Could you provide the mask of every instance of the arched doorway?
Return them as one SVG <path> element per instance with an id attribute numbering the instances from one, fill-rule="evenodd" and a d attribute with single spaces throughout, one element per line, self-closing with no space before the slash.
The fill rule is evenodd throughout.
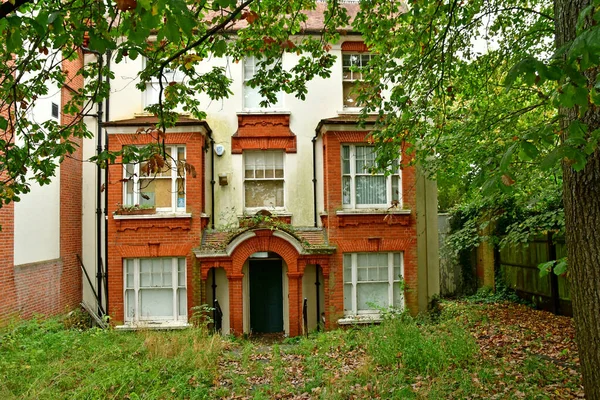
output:
<path id="1" fill-rule="evenodd" d="M 282 258 L 275 253 L 269 252 L 259 252 L 252 255 L 248 260 L 249 317 L 250 331 L 253 333 L 275 333 L 284 331 L 284 282 L 285 278 Z"/>

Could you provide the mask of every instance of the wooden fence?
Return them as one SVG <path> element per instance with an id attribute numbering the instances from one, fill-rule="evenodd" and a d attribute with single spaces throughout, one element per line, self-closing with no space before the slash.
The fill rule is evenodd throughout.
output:
<path id="1" fill-rule="evenodd" d="M 537 238 L 526 244 L 515 244 L 507 245 L 499 251 L 498 262 L 502 276 L 508 287 L 514 288 L 519 296 L 534 303 L 541 308 L 561 315 L 572 315 L 572 311 L 567 278 L 551 273 L 541 278 L 538 265 L 551 260 L 559 259 L 566 256 L 566 247 L 563 240 L 552 240 L 552 236 Z"/>
<path id="2" fill-rule="evenodd" d="M 572 315 L 572 309 L 569 292 L 568 280 L 564 277 L 551 273 L 543 277 L 540 276 L 538 265 L 547 261 L 559 259 L 566 256 L 566 247 L 563 239 L 553 240 L 551 236 L 537 238 L 526 244 L 518 244 L 508 245 L 499 251 L 488 248 L 490 258 L 494 259 L 496 274 L 500 273 L 507 286 L 515 290 L 520 297 L 532 302 L 541 308 L 561 315 Z M 449 250 L 446 245 L 446 239 L 449 233 L 449 214 L 439 214 L 438 218 L 440 249 L 440 293 L 442 297 L 453 297 L 472 293 L 484 282 L 477 275 L 479 261 L 476 250 L 472 252 L 470 257 L 464 257 L 460 259 Z"/>

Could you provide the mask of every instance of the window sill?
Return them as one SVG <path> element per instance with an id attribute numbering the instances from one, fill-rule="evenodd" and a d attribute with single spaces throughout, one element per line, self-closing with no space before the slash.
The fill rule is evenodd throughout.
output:
<path id="1" fill-rule="evenodd" d="M 339 115 L 345 115 L 354 114 L 359 115 L 362 111 L 362 107 L 345 107 L 341 110 L 338 110 L 337 113 Z M 374 111 L 375 112 L 370 112 L 366 114 L 368 115 L 378 115 L 378 112 Z"/>
<path id="2" fill-rule="evenodd" d="M 365 324 L 380 323 L 382 320 L 381 316 L 378 312 L 377 314 L 350 315 L 337 320 L 338 325 L 352 325 Z"/>
<path id="3" fill-rule="evenodd" d="M 154 219 L 177 218 L 192 218 L 192 213 L 174 212 L 158 212 L 154 214 L 138 215 L 121 215 L 113 214 L 113 219 L 118 220 L 139 220 Z"/>
<path id="4" fill-rule="evenodd" d="M 340 216 L 351 215 L 384 215 L 388 214 L 399 215 L 411 215 L 411 210 L 407 209 L 345 209 L 336 211 L 336 215 Z"/>
<path id="5" fill-rule="evenodd" d="M 116 330 L 125 331 L 148 330 L 148 329 L 155 330 L 174 330 L 185 329 L 191 327 L 192 325 L 182 321 L 141 321 L 133 323 L 134 322 L 126 323 L 123 325 L 119 325 L 115 327 Z"/>
<path id="6" fill-rule="evenodd" d="M 237 112 L 237 115 L 258 115 L 271 114 L 290 115 L 291 111 L 290 110 L 282 109 L 244 109 L 241 111 Z"/>

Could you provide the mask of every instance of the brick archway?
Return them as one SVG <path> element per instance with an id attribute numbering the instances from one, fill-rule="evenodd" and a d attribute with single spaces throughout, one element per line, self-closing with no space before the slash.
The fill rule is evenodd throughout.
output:
<path id="1" fill-rule="evenodd" d="M 301 321 L 300 323 L 302 302 L 301 296 L 302 292 L 301 282 L 305 263 L 299 263 L 300 254 L 298 250 L 299 244 L 295 244 L 292 236 L 268 229 L 254 230 L 253 236 L 237 243 L 230 253 L 231 267 L 228 276 L 230 284 L 230 321 L 234 332 L 243 332 L 243 311 L 245 296 L 242 282 L 244 277 L 243 266 L 251 255 L 258 252 L 272 252 L 278 254 L 287 265 L 288 293 L 288 307 L 287 311 L 290 337 L 300 334 Z"/>
<path id="2" fill-rule="evenodd" d="M 254 231 L 255 236 L 247 239 L 235 247 L 231 253 L 232 265 L 232 274 L 237 275 L 242 274 L 242 268 L 247 259 L 253 254 L 257 252 L 270 252 L 277 253 L 286 263 L 288 267 L 288 275 L 301 273 L 304 271 L 299 271 L 299 266 L 298 259 L 300 255 L 296 247 L 289 241 L 281 237 L 273 235 L 274 231 L 268 229 Z"/>

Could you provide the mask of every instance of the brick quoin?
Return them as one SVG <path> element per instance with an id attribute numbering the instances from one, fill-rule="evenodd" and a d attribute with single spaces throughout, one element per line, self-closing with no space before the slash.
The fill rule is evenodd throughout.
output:
<path id="1" fill-rule="evenodd" d="M 167 132 L 165 141 L 165 145 L 186 145 L 186 161 L 197 169 L 197 177 L 193 178 L 189 173 L 186 177 L 186 208 L 191 217 L 185 218 L 114 219 L 113 214 L 123 201 L 123 183 L 119 180 L 124 176 L 120 158 L 116 164 L 109 166 L 108 202 L 107 209 L 109 217 L 108 222 L 108 283 L 109 313 L 114 324 L 121 324 L 124 320 L 124 298 L 123 271 L 124 259 L 131 258 L 173 257 L 186 258 L 186 271 L 188 315 L 192 315 L 191 308 L 200 304 L 201 298 L 200 287 L 195 280 L 194 266 L 196 262 L 191 250 L 200 244 L 202 229 L 206 222 L 201 218 L 204 211 L 204 173 L 201 169 L 205 162 L 204 146 L 206 137 L 200 132 Z M 115 151 L 121 150 L 124 145 L 140 145 L 152 143 L 154 139 L 148 135 L 135 134 L 136 128 L 132 128 L 132 134 L 110 134 L 108 150 Z"/>
<path id="2" fill-rule="evenodd" d="M 415 173 L 414 166 L 404 167 L 401 172 L 403 208 L 411 210 L 410 215 L 390 214 L 375 214 L 337 215 L 337 211 L 342 210 L 342 190 L 341 145 L 352 143 L 367 143 L 368 131 L 329 131 L 321 134 L 323 138 L 324 170 L 324 204 L 326 215 L 321 217 L 322 225 L 326 227 L 330 243 L 337 247 L 337 253 L 331 256 L 330 273 L 325 279 L 325 287 L 327 291 L 325 302 L 327 326 L 333 328 L 333 322 L 343 316 L 343 254 L 359 252 L 403 252 L 404 264 L 404 277 L 406 284 L 405 303 L 411 312 L 417 312 L 417 240 L 415 206 L 416 202 Z"/>

